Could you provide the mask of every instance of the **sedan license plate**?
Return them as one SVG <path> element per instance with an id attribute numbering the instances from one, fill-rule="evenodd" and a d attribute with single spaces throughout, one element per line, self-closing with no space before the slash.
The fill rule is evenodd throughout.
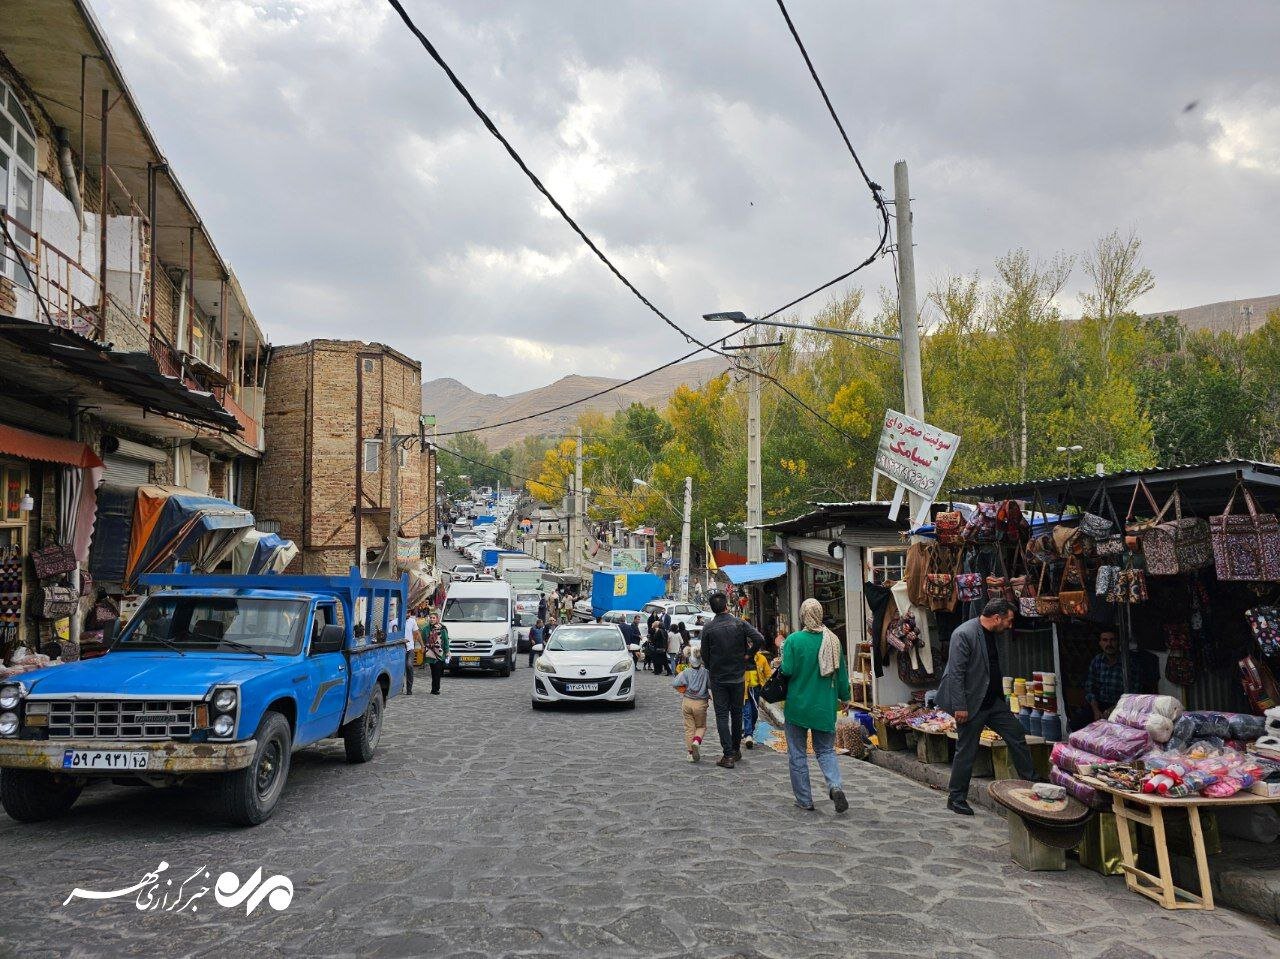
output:
<path id="1" fill-rule="evenodd" d="M 571 692 L 594 692 L 598 691 L 598 684 L 594 683 L 568 683 L 566 686 L 566 691 Z"/>
<path id="2" fill-rule="evenodd" d="M 481 657 L 477 656 L 464 656 L 459 658 L 462 664 L 479 664 Z"/>
<path id="3" fill-rule="evenodd" d="M 62 765 L 64 769 L 117 770 L 143 770 L 148 768 L 149 753 L 141 751 L 104 751 L 67 749 L 64 753 Z"/>

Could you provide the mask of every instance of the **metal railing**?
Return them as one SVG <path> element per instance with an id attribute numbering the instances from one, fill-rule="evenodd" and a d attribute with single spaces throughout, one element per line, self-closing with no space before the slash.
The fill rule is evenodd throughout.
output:
<path id="1" fill-rule="evenodd" d="M 85 269 L 82 264 L 5 211 L 0 213 L 5 228 L 0 258 L 0 274 L 14 284 L 19 309 L 26 319 L 68 328 L 97 339 L 103 334 L 103 320 L 99 309 L 100 293 L 98 278 Z"/>

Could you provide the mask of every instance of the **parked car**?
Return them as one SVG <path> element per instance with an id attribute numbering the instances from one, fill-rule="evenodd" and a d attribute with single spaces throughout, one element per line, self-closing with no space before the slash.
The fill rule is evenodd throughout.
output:
<path id="1" fill-rule="evenodd" d="M 646 604 L 642 611 L 646 619 L 653 612 L 657 612 L 660 616 L 670 612 L 672 625 L 684 623 L 691 638 L 699 638 L 704 624 L 712 619 L 712 614 L 695 604 L 668 599 L 659 599 Z"/>
<path id="2" fill-rule="evenodd" d="M 441 618 L 449 633 L 450 649 L 447 665 L 451 673 L 472 669 L 496 671 L 501 676 L 508 676 L 515 666 L 516 644 L 516 626 L 513 594 L 508 584 L 492 581 L 457 582 L 449 586 Z"/>
<path id="3" fill-rule="evenodd" d="M 632 710 L 636 706 L 635 662 L 619 628 L 613 624 L 570 624 L 557 627 L 545 644 L 535 644 L 534 651 L 539 653 L 533 673 L 531 708 L 538 710 L 556 702 L 592 702 L 613 703 Z"/>
<path id="4" fill-rule="evenodd" d="M 455 564 L 448 572 L 448 577 L 451 582 L 467 582 L 474 581 L 477 575 L 477 571 L 475 566 L 471 564 Z"/>
<path id="5" fill-rule="evenodd" d="M 406 657 L 403 633 L 406 595 L 400 582 L 362 580 L 358 577 L 193 575 L 185 573 L 142 576 L 141 583 L 154 589 L 105 656 L 22 674 L 20 681 L 0 683 L 0 802 L 11 817 L 24 822 L 48 819 L 67 812 L 90 780 L 129 779 L 160 786 L 212 778 L 224 817 L 238 825 L 257 825 L 271 816 L 284 789 L 295 749 L 327 739 L 342 738 L 348 763 L 370 761 L 379 742 L 386 702 L 404 690 Z M 355 622 L 358 599 L 366 619 Z"/>
<path id="6" fill-rule="evenodd" d="M 593 623 L 595 619 L 594 609 L 590 598 L 576 600 L 573 605 L 573 621 L 576 623 Z"/>

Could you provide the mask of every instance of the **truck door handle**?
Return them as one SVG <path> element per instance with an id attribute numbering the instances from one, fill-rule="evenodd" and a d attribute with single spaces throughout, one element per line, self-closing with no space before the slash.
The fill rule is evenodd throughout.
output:
<path id="1" fill-rule="evenodd" d="M 294 683 L 298 683 L 305 682 L 308 678 L 306 674 L 293 677 L 292 680 Z"/>
<path id="2" fill-rule="evenodd" d="M 340 671 L 345 671 L 345 665 L 344 665 L 339 664 L 337 668 L 337 671 L 342 672 Z"/>

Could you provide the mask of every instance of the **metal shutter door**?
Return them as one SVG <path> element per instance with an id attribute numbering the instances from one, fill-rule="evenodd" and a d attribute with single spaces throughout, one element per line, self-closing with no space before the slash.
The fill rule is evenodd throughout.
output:
<path id="1" fill-rule="evenodd" d="M 104 479 L 115 484 L 136 486 L 148 484 L 150 480 L 150 465 L 147 461 L 113 455 L 107 455 L 104 459 L 105 466 Z"/>

